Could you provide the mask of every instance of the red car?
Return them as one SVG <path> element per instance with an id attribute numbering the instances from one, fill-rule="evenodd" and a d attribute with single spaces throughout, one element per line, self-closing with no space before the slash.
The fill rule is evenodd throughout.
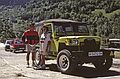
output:
<path id="1" fill-rule="evenodd" d="M 12 44 L 10 46 L 10 51 L 15 53 L 17 51 L 22 50 L 24 52 L 26 48 L 25 44 L 21 41 L 23 40 L 18 39 L 14 39 L 12 42 Z"/>

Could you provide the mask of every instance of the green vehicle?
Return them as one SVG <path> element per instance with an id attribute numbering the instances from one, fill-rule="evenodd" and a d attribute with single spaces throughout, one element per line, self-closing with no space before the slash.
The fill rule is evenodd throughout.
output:
<path id="1" fill-rule="evenodd" d="M 75 70 L 79 67 L 80 67 L 85 63 L 92 63 L 98 71 L 99 70 L 107 70 L 111 67 L 113 59 L 112 58 L 114 57 L 114 53 L 109 50 L 105 49 L 101 49 L 101 38 L 98 36 L 91 36 L 89 35 L 89 31 L 86 23 L 82 23 L 77 21 L 68 20 L 64 19 L 52 19 L 48 20 L 45 20 L 39 23 L 37 24 L 39 24 L 36 28 L 36 30 L 40 33 L 41 26 L 39 25 L 42 24 L 43 24 L 49 28 L 49 32 L 51 35 L 51 41 L 49 45 L 48 46 L 48 56 L 52 56 L 56 58 L 57 60 L 57 66 L 59 70 L 63 73 L 69 73 Z"/>

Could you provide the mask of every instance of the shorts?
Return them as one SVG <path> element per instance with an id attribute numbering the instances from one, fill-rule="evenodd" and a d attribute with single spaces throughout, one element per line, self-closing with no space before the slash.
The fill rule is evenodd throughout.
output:
<path id="1" fill-rule="evenodd" d="M 26 47 L 27 52 L 36 52 L 35 45 L 33 45 L 27 44 Z"/>

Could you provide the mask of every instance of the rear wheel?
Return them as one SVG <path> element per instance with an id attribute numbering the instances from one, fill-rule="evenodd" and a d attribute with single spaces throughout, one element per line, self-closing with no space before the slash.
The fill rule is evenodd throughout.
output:
<path id="1" fill-rule="evenodd" d="M 67 50 L 63 50 L 61 51 L 60 51 L 57 57 L 57 66 L 59 70 L 63 73 L 70 73 L 75 69 L 77 65 L 76 66 L 75 61 L 74 63 L 71 57 L 70 52 Z"/>
<path id="2" fill-rule="evenodd" d="M 109 70 L 109 69 L 112 65 L 113 61 L 112 57 L 108 57 L 99 61 L 93 62 L 93 63 L 97 70 L 101 71 L 105 71 Z"/>

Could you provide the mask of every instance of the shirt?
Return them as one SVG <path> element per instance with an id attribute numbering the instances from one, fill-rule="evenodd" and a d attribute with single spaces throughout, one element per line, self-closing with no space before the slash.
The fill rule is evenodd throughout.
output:
<path id="1" fill-rule="evenodd" d="M 24 32 L 22 38 L 22 39 L 24 43 L 33 45 L 39 43 L 39 36 L 37 31 L 33 30 L 28 30 Z"/>
<path id="2" fill-rule="evenodd" d="M 50 34 L 48 33 L 42 33 L 40 37 L 40 51 L 41 51 L 45 52 L 47 48 L 48 43 L 50 40 Z"/>

